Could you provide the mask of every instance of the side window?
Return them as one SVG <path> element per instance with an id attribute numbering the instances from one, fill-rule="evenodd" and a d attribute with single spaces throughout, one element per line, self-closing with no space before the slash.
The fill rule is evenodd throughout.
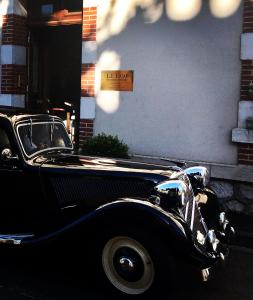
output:
<path id="1" fill-rule="evenodd" d="M 1 127 L 1 124 L 0 127 L 0 155 L 3 149 L 8 148 L 12 150 L 11 144 L 9 138 L 5 129 Z M 1 156 L 0 157 L 0 167 L 4 167 L 6 162 L 2 161 Z"/>
<path id="2" fill-rule="evenodd" d="M 0 127 L 0 153 L 3 149 L 7 148 L 11 148 L 10 141 L 6 132 L 3 128 Z"/>

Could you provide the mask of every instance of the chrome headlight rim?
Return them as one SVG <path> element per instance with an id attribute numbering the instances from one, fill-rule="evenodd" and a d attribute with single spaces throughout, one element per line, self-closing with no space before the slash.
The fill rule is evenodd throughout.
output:
<path id="1" fill-rule="evenodd" d="M 176 203 L 178 207 L 183 207 L 186 203 L 185 204 L 186 199 L 186 195 L 188 191 L 188 187 L 184 181 L 180 180 L 169 180 L 162 182 L 156 186 L 155 187 L 154 189 L 157 195 L 162 198 L 172 199 L 176 199 Z"/>
<path id="2" fill-rule="evenodd" d="M 186 174 L 190 177 L 196 178 L 194 179 L 199 183 L 201 187 L 205 187 L 209 184 L 210 178 L 209 172 L 207 168 L 202 166 L 193 166 L 195 167 L 190 167 L 184 170 L 185 174 Z"/>

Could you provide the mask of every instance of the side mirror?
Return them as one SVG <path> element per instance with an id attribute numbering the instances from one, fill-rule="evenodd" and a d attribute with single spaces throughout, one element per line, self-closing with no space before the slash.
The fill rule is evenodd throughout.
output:
<path id="1" fill-rule="evenodd" d="M 2 150 L 1 155 L 1 160 L 5 162 L 16 161 L 18 161 L 18 156 L 12 156 L 12 151 L 10 150 L 12 149 L 6 148 Z"/>

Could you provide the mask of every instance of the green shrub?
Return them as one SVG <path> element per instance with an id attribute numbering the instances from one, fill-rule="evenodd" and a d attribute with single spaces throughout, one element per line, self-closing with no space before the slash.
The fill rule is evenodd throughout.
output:
<path id="1" fill-rule="evenodd" d="M 103 156 L 107 157 L 122 158 L 127 158 L 129 157 L 128 152 L 129 149 L 127 145 L 121 140 L 119 140 L 118 136 L 106 135 L 105 133 L 101 133 L 87 140 L 83 145 L 81 151 L 82 154 L 87 155 Z"/>

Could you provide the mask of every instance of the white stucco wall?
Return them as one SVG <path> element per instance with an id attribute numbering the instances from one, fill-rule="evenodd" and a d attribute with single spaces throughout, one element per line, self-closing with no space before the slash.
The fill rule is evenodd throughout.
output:
<path id="1" fill-rule="evenodd" d="M 141 9 L 137 12 L 136 16 L 129 20 L 126 27 L 118 34 L 112 35 L 108 38 L 98 43 L 98 79 L 102 70 L 115 69 L 134 70 L 134 92 L 122 92 L 98 91 L 97 98 L 95 128 L 95 133 L 103 132 L 112 134 L 116 134 L 128 144 L 132 153 L 190 160 L 235 164 L 237 160 L 237 148 L 231 141 L 231 130 L 237 126 L 237 120 L 240 83 L 240 38 L 242 22 L 242 8 L 238 9 L 232 16 L 224 18 L 218 18 L 212 14 L 208 5 L 208 1 L 203 1 L 201 12 L 191 20 L 183 22 L 172 22 L 165 13 L 154 23 L 145 23 Z"/>

